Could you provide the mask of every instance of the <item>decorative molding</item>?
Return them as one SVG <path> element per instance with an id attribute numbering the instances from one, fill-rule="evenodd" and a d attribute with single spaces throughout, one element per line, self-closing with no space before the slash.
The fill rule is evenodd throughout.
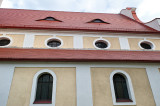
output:
<path id="1" fill-rule="evenodd" d="M 136 102 L 133 89 L 132 82 L 129 75 L 124 71 L 120 70 L 114 70 L 110 75 L 110 83 L 111 91 L 112 95 L 113 105 L 136 105 Z M 116 102 L 115 89 L 114 91 L 113 77 L 115 74 L 121 74 L 125 77 L 127 85 L 129 95 L 130 99 L 134 102 Z"/>
<path id="2" fill-rule="evenodd" d="M 35 75 L 33 79 L 32 88 L 30 102 L 30 106 L 55 106 L 56 102 L 55 104 L 56 100 L 56 79 L 57 81 L 56 74 L 52 71 L 47 69 L 43 69 L 43 70 L 38 71 Z M 37 83 L 38 77 L 42 74 L 44 73 L 48 73 L 52 75 L 53 77 L 53 81 L 52 96 L 52 104 L 33 104 L 35 100 L 37 85 Z"/>
<path id="3" fill-rule="evenodd" d="M 134 20 L 140 23 L 142 23 L 137 16 L 136 12 L 136 8 L 132 7 L 127 7 L 126 9 L 122 9 L 120 12 L 120 14 L 121 14 Z"/>

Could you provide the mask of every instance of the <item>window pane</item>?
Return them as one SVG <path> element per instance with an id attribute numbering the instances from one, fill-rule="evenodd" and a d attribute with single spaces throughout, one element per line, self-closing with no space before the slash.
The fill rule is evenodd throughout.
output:
<path id="1" fill-rule="evenodd" d="M 57 40 L 52 40 L 48 42 L 47 45 L 51 47 L 57 47 L 61 45 L 61 42 Z"/>
<path id="2" fill-rule="evenodd" d="M 150 45 L 146 43 L 141 43 L 140 46 L 145 49 L 152 49 L 151 45 Z"/>
<path id="3" fill-rule="evenodd" d="M 10 42 L 10 40 L 6 39 L 1 39 L 0 42 L 0 46 L 5 46 L 9 44 Z"/>
<path id="4" fill-rule="evenodd" d="M 41 84 L 40 82 L 37 86 L 37 91 L 36 96 L 36 100 L 41 100 Z"/>
<path id="5" fill-rule="evenodd" d="M 108 45 L 102 41 L 98 41 L 95 43 L 96 47 L 101 48 L 107 48 Z"/>
<path id="6" fill-rule="evenodd" d="M 45 82 L 49 82 L 49 75 L 45 75 L 44 74 L 43 79 L 44 84 Z"/>
<path id="7" fill-rule="evenodd" d="M 48 84 L 47 83 L 43 83 L 42 86 L 41 99 L 42 100 L 47 100 L 48 96 Z"/>
<path id="8" fill-rule="evenodd" d="M 49 92 L 48 96 L 49 95 L 48 99 L 51 100 L 52 100 L 52 93 L 51 94 L 50 92 L 52 92 L 52 87 L 52 83 L 49 84 Z"/>
<path id="9" fill-rule="evenodd" d="M 38 80 L 37 86 L 36 97 L 35 101 L 51 101 L 52 99 L 52 95 L 53 81 L 53 77 L 49 74 L 44 74 L 40 76 Z"/>
<path id="10" fill-rule="evenodd" d="M 128 91 L 125 78 L 121 75 L 119 74 L 115 74 L 113 78 L 114 86 L 115 91 L 116 99 L 129 99 Z"/>

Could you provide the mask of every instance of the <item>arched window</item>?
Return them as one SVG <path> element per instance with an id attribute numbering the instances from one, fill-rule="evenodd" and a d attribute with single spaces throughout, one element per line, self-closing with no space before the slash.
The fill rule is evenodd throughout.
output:
<path id="1" fill-rule="evenodd" d="M 127 85 L 126 80 L 123 76 L 119 74 L 115 74 L 113 77 L 114 87 L 116 99 L 117 102 L 122 102 L 131 101 L 129 97 L 129 95 Z"/>
<path id="2" fill-rule="evenodd" d="M 128 105 L 126 106 L 132 105 L 136 105 L 136 102 L 133 89 L 132 84 L 132 82 L 129 75 L 124 71 L 120 70 L 114 70 L 110 75 L 110 79 L 111 89 L 113 104 L 116 105 Z"/>
<path id="3" fill-rule="evenodd" d="M 56 75 L 52 70 L 44 69 L 39 71 L 34 75 L 32 86 L 31 96 L 30 100 L 30 104 L 29 106 L 55 106 L 56 92 L 56 79 L 57 81 Z"/>
<path id="4" fill-rule="evenodd" d="M 45 104 L 50 103 L 52 103 L 52 92 L 53 82 L 53 78 L 50 74 L 46 73 L 48 74 L 42 74 L 38 79 L 37 86 L 36 95 L 35 102 L 33 103 L 37 104 L 42 103 L 47 103 Z"/>

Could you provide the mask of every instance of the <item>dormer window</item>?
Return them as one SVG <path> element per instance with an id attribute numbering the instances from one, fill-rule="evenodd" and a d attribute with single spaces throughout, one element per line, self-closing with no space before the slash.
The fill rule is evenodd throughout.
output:
<path id="1" fill-rule="evenodd" d="M 100 19 L 95 19 L 87 23 L 102 23 L 111 24 Z"/>
<path id="2" fill-rule="evenodd" d="M 45 21 L 43 20 L 48 21 L 54 21 L 57 22 L 55 21 L 59 22 L 63 22 L 53 17 L 46 17 L 46 18 L 38 20 L 36 21 Z"/>
<path id="3" fill-rule="evenodd" d="M 52 21 L 56 21 L 56 19 L 52 17 L 47 17 L 43 20 Z"/>

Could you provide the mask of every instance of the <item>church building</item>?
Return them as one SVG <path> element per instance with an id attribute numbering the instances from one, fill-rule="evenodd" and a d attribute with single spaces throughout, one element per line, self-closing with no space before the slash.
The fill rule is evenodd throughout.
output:
<path id="1" fill-rule="evenodd" d="M 160 106 L 160 27 L 160 19 L 157 18 L 147 23 L 144 23 L 138 19 L 135 8 L 128 8 L 121 10 L 119 14 L 103 13 L 68 12 L 58 11 L 31 10 L 21 9 L 8 9 L 0 8 L 0 106 Z"/>

